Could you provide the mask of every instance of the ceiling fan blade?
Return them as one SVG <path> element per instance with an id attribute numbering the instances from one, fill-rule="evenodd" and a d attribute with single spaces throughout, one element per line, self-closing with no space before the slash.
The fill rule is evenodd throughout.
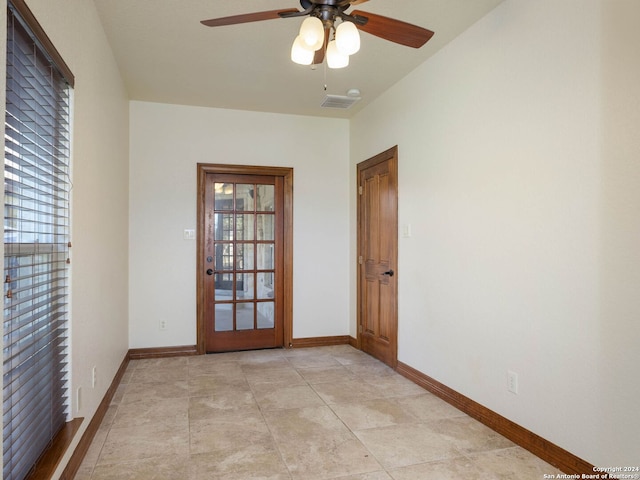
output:
<path id="1" fill-rule="evenodd" d="M 432 31 L 401 21 L 368 12 L 354 11 L 349 14 L 355 17 L 365 17 L 369 20 L 364 25 L 356 24 L 359 29 L 375 36 L 403 45 L 415 48 L 419 48 L 425 44 L 434 34 Z"/>
<path id="2" fill-rule="evenodd" d="M 361 4 L 366 2 L 370 0 L 350 0 L 350 5 L 353 6 Z"/>
<path id="3" fill-rule="evenodd" d="M 206 20 L 201 21 L 202 24 L 206 26 L 213 27 L 231 25 L 265 20 L 281 18 L 279 14 L 282 13 L 289 13 L 298 12 L 298 9 L 288 9 L 284 10 L 277 10 L 258 12 Z"/>
<path id="4" fill-rule="evenodd" d="M 313 65 L 319 65 L 323 63 L 325 57 L 326 51 L 328 44 L 331 30 L 329 28 L 325 28 L 325 36 L 323 45 L 320 49 L 316 51 L 313 61 Z"/>

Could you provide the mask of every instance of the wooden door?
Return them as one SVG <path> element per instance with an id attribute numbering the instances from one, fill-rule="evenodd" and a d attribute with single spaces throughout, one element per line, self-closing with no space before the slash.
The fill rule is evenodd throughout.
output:
<path id="1" fill-rule="evenodd" d="M 289 288 L 285 266 L 285 176 L 224 173 L 215 172 L 202 172 L 202 188 L 201 227 L 199 253 L 199 314 L 202 318 L 203 342 L 205 352 L 216 352 L 280 347 L 284 345 L 285 315 L 289 308 L 285 293 Z"/>
<path id="2" fill-rule="evenodd" d="M 359 191 L 358 214 L 358 237 L 359 255 L 358 296 L 359 336 L 358 340 L 362 350 L 395 368 L 397 364 L 397 246 L 398 231 L 397 209 L 397 146 L 357 165 Z"/>

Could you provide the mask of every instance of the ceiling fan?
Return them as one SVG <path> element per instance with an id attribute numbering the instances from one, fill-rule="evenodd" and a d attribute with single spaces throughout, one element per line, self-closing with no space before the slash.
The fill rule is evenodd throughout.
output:
<path id="1" fill-rule="evenodd" d="M 257 12 L 200 21 L 204 26 L 215 27 L 282 18 L 308 17 L 302 24 L 299 35 L 292 46 L 291 55 L 293 61 L 302 65 L 321 64 L 327 57 L 327 63 L 330 68 L 341 68 L 347 66 L 349 56 L 358 51 L 360 46 L 358 29 L 388 41 L 414 48 L 421 48 L 435 33 L 418 26 L 384 16 L 357 10 L 346 12 L 350 7 L 364 3 L 369 0 L 300 0 L 302 11 L 294 8 L 290 9 Z"/>

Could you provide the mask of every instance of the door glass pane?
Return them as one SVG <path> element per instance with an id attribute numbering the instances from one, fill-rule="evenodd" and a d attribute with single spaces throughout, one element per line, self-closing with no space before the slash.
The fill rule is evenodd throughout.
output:
<path id="1" fill-rule="evenodd" d="M 233 210 L 233 183 L 215 183 L 214 188 L 214 206 L 215 210 Z"/>
<path id="2" fill-rule="evenodd" d="M 215 331 L 233 331 L 233 304 L 215 304 Z"/>
<path id="3" fill-rule="evenodd" d="M 257 240 L 274 240 L 274 222 L 275 216 L 272 214 L 258 214 L 257 217 L 256 227 L 257 229 Z"/>
<path id="4" fill-rule="evenodd" d="M 257 325 L 258 329 L 274 328 L 275 306 L 275 302 L 258 302 L 257 305 Z"/>
<path id="5" fill-rule="evenodd" d="M 252 300 L 254 297 L 254 282 L 255 274 L 251 273 L 240 273 L 236 275 L 236 299 L 241 300 Z"/>
<path id="6" fill-rule="evenodd" d="M 240 303 L 236 304 L 236 330 L 250 330 L 254 329 L 254 303 L 249 302 L 247 303 Z"/>
<path id="7" fill-rule="evenodd" d="M 234 216 L 231 214 L 216 213 L 214 217 L 215 233 L 215 240 L 226 240 L 228 241 L 233 240 L 233 235 L 234 229 L 233 220 Z"/>
<path id="8" fill-rule="evenodd" d="M 233 299 L 233 274 L 215 274 L 215 288 L 214 299 L 217 301 L 229 301 Z"/>
<path id="9" fill-rule="evenodd" d="M 254 244 L 237 244 L 236 247 L 237 258 L 236 259 L 236 270 L 253 270 L 254 266 Z"/>
<path id="10" fill-rule="evenodd" d="M 274 287 L 273 282 L 274 276 L 273 272 L 268 272 L 264 273 L 257 273 L 257 299 L 267 299 L 274 298 Z"/>
<path id="11" fill-rule="evenodd" d="M 236 211 L 254 211 L 254 184 L 236 184 Z"/>
<path id="12" fill-rule="evenodd" d="M 257 270 L 267 270 L 274 269 L 274 244 L 257 244 Z"/>
<path id="13" fill-rule="evenodd" d="M 274 185 L 257 185 L 256 198 L 256 211 L 274 211 L 274 195 L 275 189 Z"/>
<path id="14" fill-rule="evenodd" d="M 254 240 L 254 214 L 237 214 L 236 217 L 236 240 L 241 240 L 250 241 Z"/>
<path id="15" fill-rule="evenodd" d="M 215 259 L 214 268 L 216 271 L 225 270 L 233 270 L 233 266 L 234 260 L 233 255 L 234 249 L 234 245 L 229 243 L 222 244 L 218 243 L 219 244 L 215 244 Z"/>

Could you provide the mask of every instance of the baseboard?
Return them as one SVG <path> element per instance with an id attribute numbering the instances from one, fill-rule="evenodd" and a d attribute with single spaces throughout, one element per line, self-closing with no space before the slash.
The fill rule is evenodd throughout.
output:
<path id="1" fill-rule="evenodd" d="M 161 347 L 130 349 L 129 352 L 128 358 L 132 360 L 154 358 L 162 358 L 180 356 L 189 356 L 198 354 L 196 345 L 189 345 L 185 346 Z"/>
<path id="2" fill-rule="evenodd" d="M 60 477 L 60 480 L 73 480 L 101 424 L 127 368 L 129 361 L 128 353 L 123 360 L 112 382 L 80 440 L 63 472 Z"/>
<path id="3" fill-rule="evenodd" d="M 593 474 L 594 469 L 592 465 L 549 441 L 476 402 L 417 370 L 401 362 L 398 361 L 397 372 L 492 429 L 567 474 Z"/>
<path id="4" fill-rule="evenodd" d="M 310 347 L 331 346 L 338 345 L 351 344 L 352 337 L 346 335 L 342 336 L 313 337 L 306 338 L 292 339 L 292 348 L 306 348 Z"/>

